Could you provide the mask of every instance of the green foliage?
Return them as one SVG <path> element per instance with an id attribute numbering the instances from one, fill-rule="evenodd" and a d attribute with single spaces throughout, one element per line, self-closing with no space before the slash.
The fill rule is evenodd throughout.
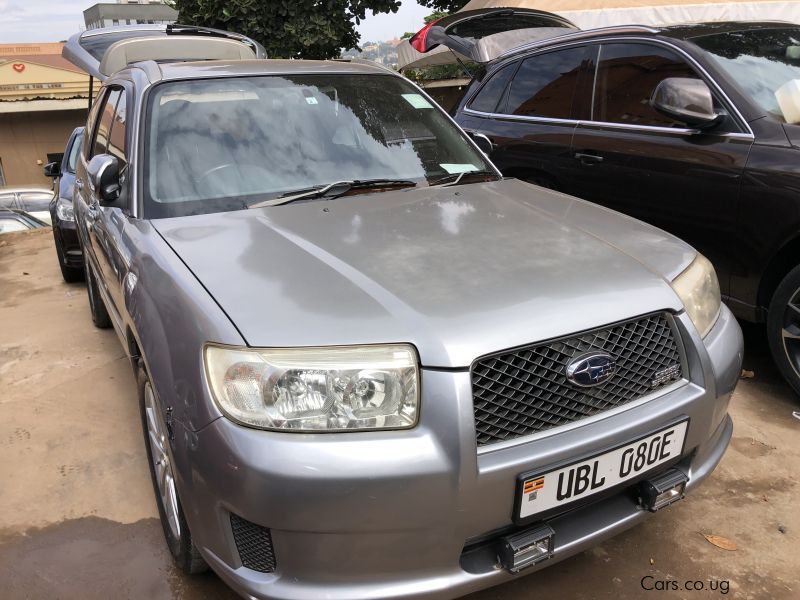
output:
<path id="1" fill-rule="evenodd" d="M 467 4 L 468 0 L 418 0 L 419 4 L 441 12 L 448 13 L 456 12 L 462 8 Z"/>
<path id="2" fill-rule="evenodd" d="M 264 45 L 270 58 L 300 58 L 315 59 L 338 58 L 342 49 L 356 48 L 361 37 L 354 27 L 365 18 L 368 10 L 374 14 L 396 12 L 401 0 L 171 0 L 172 5 L 179 11 L 179 23 L 205 26 L 233 31 L 249 36 Z"/>

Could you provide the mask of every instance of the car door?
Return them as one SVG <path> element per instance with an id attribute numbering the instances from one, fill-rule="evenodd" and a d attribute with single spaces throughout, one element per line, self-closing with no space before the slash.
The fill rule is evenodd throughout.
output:
<path id="1" fill-rule="evenodd" d="M 80 213 L 83 247 L 88 259 L 97 276 L 102 291 L 109 297 L 110 291 L 107 286 L 109 281 L 108 246 L 105 212 L 106 208 L 100 206 L 96 192 L 87 177 L 86 168 L 89 162 L 96 156 L 107 153 L 116 107 L 123 92 L 122 87 L 110 86 L 105 91 L 97 106 L 97 117 L 86 146 L 87 151 L 81 159 L 81 165 L 76 182 L 75 198 L 80 197 L 81 201 Z"/>
<path id="2" fill-rule="evenodd" d="M 114 317 L 118 317 L 122 300 L 122 281 L 127 272 L 128 261 L 121 248 L 120 242 L 127 217 L 119 207 L 101 205 L 94 191 L 90 191 L 92 202 L 89 208 L 91 224 L 89 237 L 99 273 L 101 277 L 111 305 L 107 306 Z M 121 194 L 127 196 L 127 176 L 128 172 L 126 111 L 127 101 L 127 91 L 124 87 L 112 85 L 101 112 L 93 146 L 92 155 L 107 154 L 116 158 L 119 166 Z M 120 203 L 124 205 L 124 197 Z"/>
<path id="3" fill-rule="evenodd" d="M 741 122 L 714 83 L 704 77 L 677 48 L 650 41 L 608 41 L 599 45 L 591 109 L 576 129 L 573 141 L 573 161 L 580 169 L 567 192 L 628 214 L 659 227 L 684 239 L 709 258 L 716 267 L 723 294 L 728 292 L 732 262 L 730 246 L 737 243 L 737 215 L 740 184 L 753 138 L 745 123 Z M 704 78 L 715 96 L 716 109 L 729 113 L 718 126 L 706 131 L 691 130 L 686 125 L 657 112 L 649 103 L 653 91 L 662 80 L 669 77 Z"/>
<path id="4" fill-rule="evenodd" d="M 493 144 L 492 160 L 504 174 L 552 188 L 563 189 L 574 176 L 577 169 L 571 154 L 572 139 L 577 123 L 574 115 L 583 108 L 579 105 L 586 94 L 579 91 L 590 84 L 590 58 L 587 45 L 574 45 L 531 55 L 501 66 L 465 106 L 458 116 L 459 123 L 469 132 L 485 134 Z"/>

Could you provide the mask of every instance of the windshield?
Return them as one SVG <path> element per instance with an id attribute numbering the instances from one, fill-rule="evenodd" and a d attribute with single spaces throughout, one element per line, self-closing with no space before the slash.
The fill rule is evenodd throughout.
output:
<path id="1" fill-rule="evenodd" d="M 774 118 L 782 122 L 800 122 L 800 28 L 793 27 L 732 32 L 693 38 L 693 42 L 711 54 L 719 66 L 763 109 Z"/>
<path id="2" fill-rule="evenodd" d="M 445 114 L 400 77 L 389 75 L 291 75 L 170 82 L 158 86 L 150 96 L 145 183 L 145 212 L 148 219 L 240 209 L 260 201 L 338 181 L 405 180 L 424 185 L 454 174 L 493 170 L 481 153 L 473 148 Z"/>

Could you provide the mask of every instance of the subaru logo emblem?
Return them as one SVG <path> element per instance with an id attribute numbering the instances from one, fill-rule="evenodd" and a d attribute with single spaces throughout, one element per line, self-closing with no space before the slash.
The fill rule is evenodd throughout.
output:
<path id="1" fill-rule="evenodd" d="M 569 382 L 580 387 L 591 387 L 599 385 L 607 381 L 613 377 L 617 369 L 616 361 L 612 356 L 604 352 L 592 352 L 577 356 L 571 360 L 566 367 L 566 377 Z"/>

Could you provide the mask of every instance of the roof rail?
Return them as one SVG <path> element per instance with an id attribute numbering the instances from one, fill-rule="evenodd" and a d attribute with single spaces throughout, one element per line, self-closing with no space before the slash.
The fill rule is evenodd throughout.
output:
<path id="1" fill-rule="evenodd" d="M 655 34 L 660 32 L 661 29 L 643 25 L 626 25 L 624 26 L 611 26 L 584 30 L 580 30 L 557 36 L 531 42 L 512 48 L 502 53 L 498 58 L 503 58 L 518 53 L 533 49 L 556 42 L 566 42 L 606 34 L 624 34 L 647 33 Z"/>
<path id="2" fill-rule="evenodd" d="M 391 72 L 392 74 L 399 75 L 399 73 L 391 68 L 379 62 L 367 59 L 356 57 L 351 58 L 345 58 L 333 59 L 340 62 L 349 62 L 355 64 L 359 64 L 376 67 L 381 69 L 387 71 Z"/>
<path id="3" fill-rule="evenodd" d="M 137 68 L 143 71 L 151 83 L 155 83 L 159 81 L 164 77 L 157 63 L 153 60 L 146 60 L 133 63 L 129 66 Z"/>

